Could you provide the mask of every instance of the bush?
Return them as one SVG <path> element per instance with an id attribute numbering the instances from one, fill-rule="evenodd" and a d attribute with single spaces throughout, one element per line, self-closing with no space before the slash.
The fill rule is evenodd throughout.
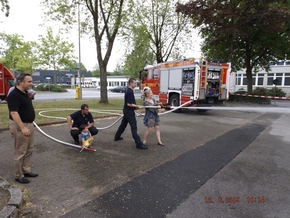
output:
<path id="1" fill-rule="evenodd" d="M 242 96 L 230 95 L 229 97 L 229 101 L 240 102 L 248 103 L 265 104 L 270 104 L 270 100 L 269 99 L 261 98 L 252 97 L 246 96 Z M 253 94 L 258 95 L 267 95 L 267 89 L 263 88 L 256 88 L 253 92 Z M 241 88 L 237 92 L 236 90 L 235 94 L 247 94 L 247 92 Z"/>
<path id="2" fill-rule="evenodd" d="M 52 85 L 51 87 L 51 91 L 54 92 L 66 92 L 68 91 L 64 88 L 57 85 Z"/>
<path id="3" fill-rule="evenodd" d="M 271 96 L 284 97 L 286 96 L 286 94 L 282 89 L 275 87 L 271 88 L 273 89 L 267 90 L 267 95 Z"/>
<path id="4" fill-rule="evenodd" d="M 50 84 L 52 85 L 45 84 L 41 84 L 34 88 L 35 91 L 44 91 L 59 92 L 66 92 L 68 91 L 64 88 L 57 85 Z"/>
<path id="5" fill-rule="evenodd" d="M 254 95 L 264 95 L 262 96 L 268 95 L 268 90 L 265 88 L 261 87 L 257 87 L 253 92 Z"/>
<path id="6" fill-rule="evenodd" d="M 236 94 L 246 94 L 247 92 L 242 88 L 239 89 L 239 90 L 234 93 Z"/>

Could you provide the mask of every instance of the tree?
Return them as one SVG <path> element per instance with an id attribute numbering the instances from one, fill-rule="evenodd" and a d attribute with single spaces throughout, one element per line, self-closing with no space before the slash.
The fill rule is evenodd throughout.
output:
<path id="1" fill-rule="evenodd" d="M 246 68 L 247 82 L 248 93 L 252 93 L 252 73 L 257 71 L 260 68 L 269 69 L 268 62 L 274 59 L 284 59 L 285 54 L 290 54 L 290 23 L 288 22 L 290 18 L 290 10 L 289 1 L 285 0 L 275 0 L 277 1 L 267 0 L 260 1 L 254 0 L 224 0 L 220 1 L 210 0 L 196 0 L 183 4 L 177 4 L 177 11 L 192 18 L 194 26 L 200 28 L 201 35 L 204 39 L 204 43 L 202 47 L 203 52 L 208 58 L 217 57 L 231 62 L 234 70 L 238 70 L 242 68 Z"/>
<path id="2" fill-rule="evenodd" d="M 23 36 L 16 34 L 11 35 L 3 33 L 0 33 L 1 46 L 3 50 L 1 51 L 2 55 L 1 62 L 5 64 L 6 67 L 12 70 L 12 72 L 16 72 L 32 73 L 35 68 L 37 64 L 37 59 L 34 54 L 35 54 L 36 43 L 34 42 L 26 42 L 23 40 Z"/>
<path id="3" fill-rule="evenodd" d="M 53 33 L 52 28 L 48 28 L 47 30 L 47 34 L 48 35 L 44 36 L 41 35 L 39 39 L 40 43 L 38 46 L 39 60 L 39 65 L 44 66 L 42 67 L 52 69 L 54 70 L 54 74 L 53 83 L 56 84 L 56 78 L 55 71 L 66 67 L 70 68 L 72 67 L 74 63 L 73 59 L 75 58 L 73 54 L 73 51 L 74 45 L 65 41 L 61 39 L 60 35 L 58 35 L 54 36 Z"/>
<path id="4" fill-rule="evenodd" d="M 71 64 L 67 66 L 66 66 L 62 69 L 67 70 L 71 72 L 75 72 L 75 74 L 78 70 L 78 66 L 79 64 L 76 60 L 72 60 Z M 80 72 L 85 73 L 83 72 L 88 72 L 88 71 L 85 66 L 81 63 L 80 64 Z"/>
<path id="5" fill-rule="evenodd" d="M 123 70 L 124 73 L 131 76 L 138 77 L 138 73 L 147 65 L 153 63 L 155 57 L 153 53 L 150 48 L 150 39 L 147 37 L 146 32 L 146 27 L 144 26 L 138 26 L 134 28 L 133 29 L 133 49 L 130 49 L 129 53 L 125 58 Z"/>
<path id="6" fill-rule="evenodd" d="M 178 51 L 178 47 L 181 47 L 188 42 L 188 37 L 191 36 L 188 32 L 187 26 L 190 24 L 188 18 L 183 16 L 179 13 L 175 13 L 175 1 L 171 0 L 150 0 L 144 1 L 140 0 L 136 0 L 134 3 L 134 9 L 135 19 L 132 19 L 132 24 L 128 25 L 133 27 L 133 33 L 137 27 L 145 28 L 145 33 L 146 37 L 150 40 L 150 50 L 154 53 L 156 62 L 159 63 L 166 61 L 171 57 L 172 57 L 174 52 Z M 177 42 L 179 44 L 176 46 Z"/>
<path id="7" fill-rule="evenodd" d="M 100 80 L 101 86 L 100 103 L 108 103 L 107 86 L 107 68 L 108 62 L 110 58 L 114 43 L 119 30 L 122 24 L 122 20 L 125 15 L 123 10 L 126 2 L 130 2 L 128 0 L 68 0 L 64 1 L 52 0 L 42 0 L 45 6 L 49 11 L 46 13 L 53 19 L 62 21 L 65 25 L 69 26 L 73 25 L 76 20 L 76 14 L 75 10 L 77 6 L 85 6 L 85 10 L 81 7 L 82 12 L 82 16 L 86 20 L 80 24 L 88 33 L 94 37 L 96 44 L 96 48 L 98 64 L 100 69 Z M 127 10 L 130 5 L 127 6 Z"/>
<path id="8" fill-rule="evenodd" d="M 10 6 L 9 5 L 9 1 L 7 0 L 0 0 L 1 6 L 1 11 L 4 12 L 5 12 L 5 16 L 8 17 L 9 15 Z"/>

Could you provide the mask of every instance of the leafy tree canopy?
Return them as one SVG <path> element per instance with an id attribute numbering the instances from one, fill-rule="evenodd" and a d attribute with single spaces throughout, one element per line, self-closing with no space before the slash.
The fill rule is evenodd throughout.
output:
<path id="1" fill-rule="evenodd" d="M 1 11 L 4 12 L 6 17 L 10 16 L 9 15 L 10 6 L 9 5 L 9 0 L 0 0 L 1 6 Z"/>
<path id="2" fill-rule="evenodd" d="M 47 31 L 47 35 L 43 36 L 41 35 L 39 40 L 40 42 L 38 46 L 38 52 L 39 56 L 38 57 L 39 65 L 45 68 L 50 69 L 56 70 L 63 69 L 67 67 L 69 68 L 73 68 L 74 66 L 74 61 L 73 61 L 75 58 L 73 54 L 74 45 L 72 43 L 68 43 L 68 42 L 61 39 L 60 35 L 58 35 L 54 36 L 52 29 L 53 28 L 48 28 Z M 56 83 L 56 77 L 54 77 L 54 83 Z"/>
<path id="3" fill-rule="evenodd" d="M 177 4 L 177 11 L 192 18 L 194 26 L 199 28 L 204 41 L 202 48 L 203 53 L 209 58 L 218 58 L 227 61 L 231 61 L 233 69 L 237 69 L 246 68 L 248 84 L 248 92 L 252 93 L 252 72 L 262 68 L 268 69 L 268 62 L 276 58 L 284 60 L 285 54 L 290 54 L 290 10 L 289 1 L 285 0 L 275 0 L 277 1 L 267 0 L 260 1 L 254 0 L 223 0 L 219 1 L 213 0 L 197 0 L 182 4 Z"/>
<path id="4" fill-rule="evenodd" d="M 124 8 L 129 9 L 129 4 L 130 0 L 67 0 L 63 1 L 53 0 L 43 0 L 42 2 L 47 10 L 48 17 L 56 21 L 59 21 L 66 25 L 70 28 L 73 23 L 78 19 L 80 13 L 85 21 L 80 24 L 90 35 L 94 37 L 96 44 L 97 59 L 100 70 L 101 95 L 100 102 L 103 103 L 108 103 L 107 86 L 107 67 L 109 59 L 110 59 L 114 43 L 119 30 L 123 24 L 123 19 L 126 15 Z M 77 7 L 80 10 L 76 10 Z"/>
<path id="5" fill-rule="evenodd" d="M 136 77 L 140 76 L 138 74 L 146 65 L 153 64 L 155 59 L 155 55 L 153 53 L 150 48 L 150 39 L 147 37 L 146 32 L 146 27 L 144 26 L 139 26 L 141 27 L 136 27 L 133 32 L 134 36 L 133 41 L 133 49 L 130 49 L 128 54 L 125 58 L 123 70 L 124 74 L 130 75 Z"/>
<path id="6" fill-rule="evenodd" d="M 35 50 L 36 46 L 35 42 L 26 42 L 23 40 L 23 36 L 21 36 L 17 34 L 9 35 L 4 33 L 0 33 L 0 37 L 1 47 L 3 49 L 1 52 L 1 62 L 5 64 L 5 66 L 12 70 L 12 72 L 19 72 L 32 73 L 35 68 L 37 63 L 36 64 Z"/>
<path id="7" fill-rule="evenodd" d="M 147 44 L 149 39 L 149 47 L 150 53 L 153 53 L 155 57 L 155 62 L 160 63 L 166 61 L 170 58 L 174 56 L 179 56 L 181 52 L 180 48 L 184 47 L 189 40 L 187 39 L 191 37 L 188 27 L 190 23 L 187 17 L 185 17 L 175 11 L 175 7 L 176 1 L 172 0 L 150 0 L 144 1 L 140 0 L 136 0 L 132 11 L 132 15 L 128 21 L 128 27 L 131 27 L 130 33 L 135 36 L 134 32 L 140 27 L 142 27 L 144 36 L 143 39 L 148 40 L 143 43 Z"/>

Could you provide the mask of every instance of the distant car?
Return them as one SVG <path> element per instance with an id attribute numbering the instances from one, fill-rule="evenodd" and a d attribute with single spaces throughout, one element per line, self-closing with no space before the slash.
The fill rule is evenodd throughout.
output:
<path id="1" fill-rule="evenodd" d="M 110 89 L 111 91 L 112 92 L 125 93 L 127 88 L 126 86 L 120 86 Z"/>

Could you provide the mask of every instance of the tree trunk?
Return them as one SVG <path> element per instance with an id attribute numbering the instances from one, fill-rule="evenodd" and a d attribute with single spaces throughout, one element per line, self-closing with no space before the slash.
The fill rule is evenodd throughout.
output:
<path id="1" fill-rule="evenodd" d="M 159 42 L 157 42 L 156 45 L 156 59 L 157 63 L 163 63 L 164 61 L 163 62 L 162 50 L 161 46 Z"/>
<path id="2" fill-rule="evenodd" d="M 99 63 L 100 65 L 100 88 L 101 86 L 100 91 L 100 103 L 108 104 L 106 103 L 108 103 L 107 86 L 107 66 L 102 62 L 104 61 L 100 61 L 103 63 Z"/>
<path id="3" fill-rule="evenodd" d="M 247 85 L 247 92 L 248 94 L 252 94 L 252 69 L 251 60 L 252 59 L 248 58 L 246 60 L 246 69 Z"/>
<path id="4" fill-rule="evenodd" d="M 250 68 L 249 70 L 247 67 L 246 71 L 247 79 L 247 92 L 248 94 L 252 94 L 252 90 L 253 92 L 252 87 L 252 69 Z"/>
<path id="5" fill-rule="evenodd" d="M 252 51 L 250 47 L 251 47 L 251 42 L 250 44 L 247 40 L 246 46 L 245 59 L 246 70 L 247 82 L 247 92 L 248 94 L 252 94 L 252 71 L 253 67 L 252 62 L 252 58 L 251 51 Z"/>

